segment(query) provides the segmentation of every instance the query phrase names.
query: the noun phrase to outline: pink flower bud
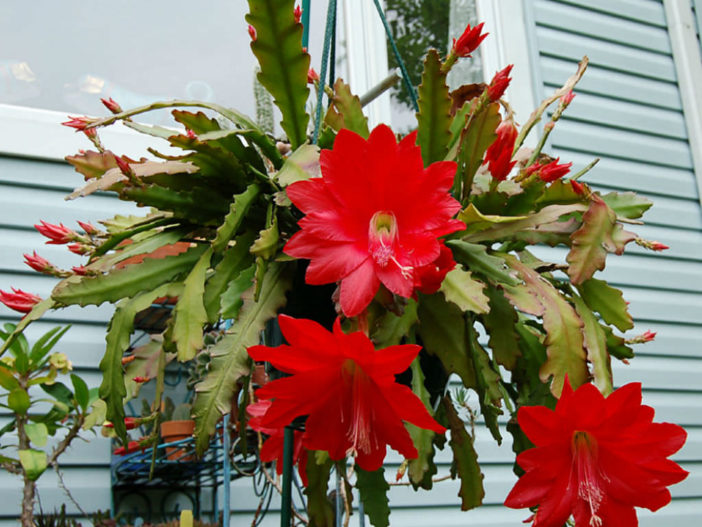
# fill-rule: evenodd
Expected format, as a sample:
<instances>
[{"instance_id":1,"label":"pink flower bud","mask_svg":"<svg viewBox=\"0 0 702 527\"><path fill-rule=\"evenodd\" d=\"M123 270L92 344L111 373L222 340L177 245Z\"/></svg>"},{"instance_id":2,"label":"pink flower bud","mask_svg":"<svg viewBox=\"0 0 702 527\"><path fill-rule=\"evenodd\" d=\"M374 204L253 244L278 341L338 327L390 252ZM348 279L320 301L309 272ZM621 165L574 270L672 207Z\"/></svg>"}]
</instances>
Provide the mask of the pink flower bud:
<instances>
[{"instance_id":1,"label":"pink flower bud","mask_svg":"<svg viewBox=\"0 0 702 527\"><path fill-rule=\"evenodd\" d=\"M193 139L197 139L197 135L190 129L186 129L186 134L188 138Z\"/></svg>"},{"instance_id":2,"label":"pink flower bud","mask_svg":"<svg viewBox=\"0 0 702 527\"><path fill-rule=\"evenodd\" d=\"M50 239L46 244L64 244L79 238L78 234L74 231L64 226L62 223L58 225L52 224L41 220L39 224L33 225L41 234Z\"/></svg>"},{"instance_id":3,"label":"pink flower bud","mask_svg":"<svg viewBox=\"0 0 702 527\"><path fill-rule=\"evenodd\" d=\"M657 333L649 330L648 330L642 334L641 337L644 343L645 342L650 342L654 340L656 336Z\"/></svg>"},{"instance_id":4,"label":"pink flower bud","mask_svg":"<svg viewBox=\"0 0 702 527\"><path fill-rule=\"evenodd\" d=\"M492 102L498 101L504 94L511 80L510 74L513 67L513 65L511 64L496 73L488 87L488 96Z\"/></svg>"},{"instance_id":5,"label":"pink flower bud","mask_svg":"<svg viewBox=\"0 0 702 527\"><path fill-rule=\"evenodd\" d=\"M77 222L82 229L83 229L86 234L90 235L94 235L98 233L98 229L88 222L82 222L84 221L77 220Z\"/></svg>"},{"instance_id":6,"label":"pink flower bud","mask_svg":"<svg viewBox=\"0 0 702 527\"><path fill-rule=\"evenodd\" d=\"M310 84L314 84L315 82L319 82L320 78L318 73L313 69L315 68L311 68L308 70L307 77L307 83Z\"/></svg>"},{"instance_id":7,"label":"pink flower bud","mask_svg":"<svg viewBox=\"0 0 702 527\"><path fill-rule=\"evenodd\" d=\"M93 123L98 121L98 119L92 118L85 116L74 117L69 115L69 120L61 123L62 125L76 129L76 131L85 131L87 126Z\"/></svg>"},{"instance_id":8,"label":"pink flower bud","mask_svg":"<svg viewBox=\"0 0 702 527\"><path fill-rule=\"evenodd\" d=\"M300 23L301 22L302 10L301 6L299 5L295 7L294 14L295 21L296 23Z\"/></svg>"},{"instance_id":9,"label":"pink flower bud","mask_svg":"<svg viewBox=\"0 0 702 527\"><path fill-rule=\"evenodd\" d=\"M567 93L560 98L561 103L563 106L567 106L571 103L575 96L575 94L572 89L567 92Z\"/></svg>"},{"instance_id":10,"label":"pink flower bud","mask_svg":"<svg viewBox=\"0 0 702 527\"><path fill-rule=\"evenodd\" d=\"M30 267L38 272L46 274L50 274L54 267L50 262L37 254L34 250L32 255L26 254L23 255L25 259L24 263Z\"/></svg>"},{"instance_id":11,"label":"pink flower bud","mask_svg":"<svg viewBox=\"0 0 702 527\"><path fill-rule=\"evenodd\" d=\"M73 253L79 255L83 255L89 253L91 249L87 246L85 244L79 243L73 243L68 245L68 249Z\"/></svg>"},{"instance_id":12,"label":"pink flower bud","mask_svg":"<svg viewBox=\"0 0 702 527\"><path fill-rule=\"evenodd\" d=\"M122 109L119 104L110 97L109 99L101 98L101 101L106 108L112 113L115 114L121 113Z\"/></svg>"},{"instance_id":13,"label":"pink flower bud","mask_svg":"<svg viewBox=\"0 0 702 527\"><path fill-rule=\"evenodd\" d=\"M37 303L41 302L43 298L13 287L11 293L0 290L0 301L9 308L22 313L29 313Z\"/></svg>"},{"instance_id":14,"label":"pink flower bud","mask_svg":"<svg viewBox=\"0 0 702 527\"><path fill-rule=\"evenodd\" d=\"M248 32L250 37L252 41L256 41L257 39L257 34L256 30L252 25L248 25Z\"/></svg>"},{"instance_id":15,"label":"pink flower bud","mask_svg":"<svg viewBox=\"0 0 702 527\"><path fill-rule=\"evenodd\" d=\"M469 57L472 52L478 47L483 40L487 37L488 33L480 34L482 30L484 23L481 23L472 28L468 25L461 36L457 39L453 38L453 44L452 51L459 57Z\"/></svg>"}]
</instances>

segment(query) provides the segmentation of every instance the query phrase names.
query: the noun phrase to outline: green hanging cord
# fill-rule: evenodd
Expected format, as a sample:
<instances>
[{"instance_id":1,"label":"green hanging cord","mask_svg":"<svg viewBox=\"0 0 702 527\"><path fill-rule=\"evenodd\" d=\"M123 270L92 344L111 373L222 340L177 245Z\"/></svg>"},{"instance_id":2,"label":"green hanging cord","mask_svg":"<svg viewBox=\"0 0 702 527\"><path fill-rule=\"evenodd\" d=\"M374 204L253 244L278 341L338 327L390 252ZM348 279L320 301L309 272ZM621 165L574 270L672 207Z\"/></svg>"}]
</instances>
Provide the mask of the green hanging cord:
<instances>
[{"instance_id":1,"label":"green hanging cord","mask_svg":"<svg viewBox=\"0 0 702 527\"><path fill-rule=\"evenodd\" d=\"M388 40L394 55L400 67L404 83L412 102L412 106L416 112L419 110L418 105L417 95L409 76L408 72L399 52L382 8L378 0L373 0L385 29Z\"/></svg>"},{"instance_id":2,"label":"green hanging cord","mask_svg":"<svg viewBox=\"0 0 702 527\"><path fill-rule=\"evenodd\" d=\"M326 23L322 61L319 75L320 77L317 99L315 122L312 144L317 144L321 125L323 96L325 91L325 85L331 40L334 32L334 25L336 9L336 0L329 0Z\"/></svg>"},{"instance_id":3,"label":"green hanging cord","mask_svg":"<svg viewBox=\"0 0 702 527\"><path fill-rule=\"evenodd\" d=\"M334 13L333 30L332 35L330 56L329 63L329 77L328 84L333 87L335 80L336 47L336 36L337 18L337 14L336 9Z\"/></svg>"},{"instance_id":4,"label":"green hanging cord","mask_svg":"<svg viewBox=\"0 0 702 527\"><path fill-rule=\"evenodd\" d=\"M310 0L302 0L302 6L301 4L302 12L302 17L301 22L303 26L302 47L309 49L309 32L310 10Z\"/></svg>"}]
</instances>

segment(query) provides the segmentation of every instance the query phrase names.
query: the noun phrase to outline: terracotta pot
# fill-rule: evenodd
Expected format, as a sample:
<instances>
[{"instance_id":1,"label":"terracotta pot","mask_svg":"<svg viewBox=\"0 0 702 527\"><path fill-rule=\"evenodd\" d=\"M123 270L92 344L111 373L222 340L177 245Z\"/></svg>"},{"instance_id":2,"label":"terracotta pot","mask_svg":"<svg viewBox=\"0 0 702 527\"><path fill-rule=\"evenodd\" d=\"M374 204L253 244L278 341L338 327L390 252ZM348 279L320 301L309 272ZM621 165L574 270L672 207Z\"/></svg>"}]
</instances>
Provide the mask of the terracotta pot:
<instances>
[{"instance_id":1,"label":"terracotta pot","mask_svg":"<svg viewBox=\"0 0 702 527\"><path fill-rule=\"evenodd\" d=\"M166 443L192 438L195 426L195 420L175 420L161 423L160 428L162 440ZM194 455L183 455L187 447L177 447L166 447L167 460L187 461L194 461Z\"/></svg>"}]
</instances>

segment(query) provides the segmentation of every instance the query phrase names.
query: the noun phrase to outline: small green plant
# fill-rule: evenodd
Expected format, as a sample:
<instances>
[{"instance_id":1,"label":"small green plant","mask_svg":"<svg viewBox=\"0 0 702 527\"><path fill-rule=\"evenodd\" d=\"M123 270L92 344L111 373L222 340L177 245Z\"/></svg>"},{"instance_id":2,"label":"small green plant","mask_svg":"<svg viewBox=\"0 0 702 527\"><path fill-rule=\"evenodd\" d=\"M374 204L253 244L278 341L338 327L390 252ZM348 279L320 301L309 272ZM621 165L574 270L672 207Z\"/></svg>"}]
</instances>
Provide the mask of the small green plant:
<instances>
[{"instance_id":1,"label":"small green plant","mask_svg":"<svg viewBox=\"0 0 702 527\"><path fill-rule=\"evenodd\" d=\"M33 527L35 523L33 510L36 493L36 481L49 466L57 467L58 458L86 426L86 420L93 401L97 399L97 390L90 390L84 380L72 372L72 363L65 354L51 351L70 326L53 328L38 339L31 347L23 334L18 334L9 347L10 354L0 358L0 406L12 412L11 420L0 431L0 466L5 470L23 478L23 491L21 521L22 527ZM8 323L0 333L0 337L4 342L17 326ZM62 438L49 451L48 438L57 435ZM70 374L71 388L56 379ZM69 525L64 523L55 523L60 515L52 515L52 523L43 525ZM50 516L41 515L45 520Z\"/></svg>"}]
</instances>

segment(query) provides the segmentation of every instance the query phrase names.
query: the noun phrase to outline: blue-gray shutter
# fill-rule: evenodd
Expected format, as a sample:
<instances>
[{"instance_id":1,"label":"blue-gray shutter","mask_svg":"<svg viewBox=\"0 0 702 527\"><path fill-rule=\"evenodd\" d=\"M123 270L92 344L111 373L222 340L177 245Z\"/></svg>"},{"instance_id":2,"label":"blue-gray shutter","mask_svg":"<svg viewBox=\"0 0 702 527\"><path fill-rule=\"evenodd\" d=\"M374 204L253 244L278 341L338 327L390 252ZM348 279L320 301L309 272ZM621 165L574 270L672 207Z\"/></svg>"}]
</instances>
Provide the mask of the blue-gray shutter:
<instances>
[{"instance_id":1,"label":"blue-gray shutter","mask_svg":"<svg viewBox=\"0 0 702 527\"><path fill-rule=\"evenodd\" d=\"M702 215L663 4L656 0L527 0L537 44L534 55L543 96L552 93L574 70L578 59L587 54L591 63L576 91L576 98L551 136L550 152L566 161L574 161L576 171L598 156L602 160L584 179L603 192L632 190L651 199L655 204L646 216L646 226L630 226L638 235L670 245L670 250L657 255L632 244L624 257L611 256L601 277L624 290L639 333L648 329L658 332L654 342L636 347L637 357L628 365L614 361L615 385L636 381L643 382L644 400L656 408L656 419L681 424L689 431L688 443L674 458L691 473L685 481L671 488L674 502L654 515L645 510L638 512L642 527L702 520L702 416L702 270ZM558 251L544 251L557 257Z\"/></svg>"},{"instance_id":2,"label":"blue-gray shutter","mask_svg":"<svg viewBox=\"0 0 702 527\"><path fill-rule=\"evenodd\" d=\"M133 210L129 205L104 195L97 195L66 203L63 198L84 181L67 163L48 162L22 158L0 157L0 288L7 291L12 286L46 297L55 283L54 279L36 273L24 264L22 255L34 251L61 267L66 268L84 263L84 259L70 253L65 246L45 245L46 239L31 226L43 219L52 223L62 223L78 230L75 220L95 222L115 214ZM27 335L31 342L52 327L69 323L73 325L54 350L68 354L76 372L92 387L98 386L101 376L97 366L105 348L106 323L112 312L108 306L86 308L69 308L53 312L28 328ZM84 434L89 442L75 440L71 448L59 459L66 487L86 512L92 513L99 509L109 511L111 502L110 459L110 442L98 434ZM20 513L21 479L0 470L0 525L15 526ZM60 488L55 472L50 469L37 481L43 511L51 512L65 502L68 513L79 513ZM19 319L16 313L0 305L0 325L9 322L16 323ZM0 419L5 422L8 414L2 412Z\"/></svg>"}]
</instances>

